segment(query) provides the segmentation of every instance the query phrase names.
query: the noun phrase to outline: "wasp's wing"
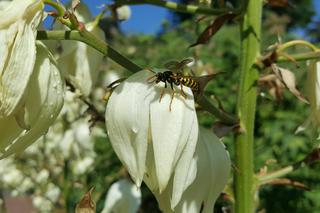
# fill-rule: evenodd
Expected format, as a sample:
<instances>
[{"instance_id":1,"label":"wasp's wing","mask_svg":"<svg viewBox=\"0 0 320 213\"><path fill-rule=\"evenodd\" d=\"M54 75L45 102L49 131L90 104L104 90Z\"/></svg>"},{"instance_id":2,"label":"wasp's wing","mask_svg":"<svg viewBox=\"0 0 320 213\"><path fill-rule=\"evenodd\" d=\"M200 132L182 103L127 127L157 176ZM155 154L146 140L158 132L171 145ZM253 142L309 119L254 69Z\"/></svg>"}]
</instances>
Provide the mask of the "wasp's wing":
<instances>
[{"instance_id":1,"label":"wasp's wing","mask_svg":"<svg viewBox=\"0 0 320 213\"><path fill-rule=\"evenodd\" d=\"M164 64L164 67L167 69L172 70L176 69L177 65L179 65L180 62L179 61L171 60L173 61L169 61Z\"/></svg>"}]
</instances>

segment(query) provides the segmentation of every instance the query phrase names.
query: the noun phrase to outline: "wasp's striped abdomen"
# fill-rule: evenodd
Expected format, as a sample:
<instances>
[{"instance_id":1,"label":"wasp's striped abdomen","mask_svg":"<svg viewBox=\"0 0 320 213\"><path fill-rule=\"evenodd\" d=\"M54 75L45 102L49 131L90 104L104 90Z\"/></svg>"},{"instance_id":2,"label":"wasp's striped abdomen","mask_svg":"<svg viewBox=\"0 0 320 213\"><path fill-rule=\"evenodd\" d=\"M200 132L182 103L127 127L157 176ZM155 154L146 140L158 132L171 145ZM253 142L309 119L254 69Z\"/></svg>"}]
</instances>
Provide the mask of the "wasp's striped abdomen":
<instances>
[{"instance_id":1,"label":"wasp's striped abdomen","mask_svg":"<svg viewBox=\"0 0 320 213\"><path fill-rule=\"evenodd\" d=\"M198 90L199 86L199 83L197 81L190 77L181 77L175 80L178 81L175 83L180 84L181 84L192 89L193 90Z\"/></svg>"}]
</instances>

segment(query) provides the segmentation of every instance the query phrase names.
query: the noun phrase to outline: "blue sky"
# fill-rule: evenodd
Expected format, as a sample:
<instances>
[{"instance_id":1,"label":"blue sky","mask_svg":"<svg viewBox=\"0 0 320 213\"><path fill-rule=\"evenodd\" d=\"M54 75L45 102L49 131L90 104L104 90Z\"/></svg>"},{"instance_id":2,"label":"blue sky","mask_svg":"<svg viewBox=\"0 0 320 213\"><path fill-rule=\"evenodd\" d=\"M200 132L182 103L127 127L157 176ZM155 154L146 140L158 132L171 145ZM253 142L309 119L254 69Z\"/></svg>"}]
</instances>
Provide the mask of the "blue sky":
<instances>
[{"instance_id":1,"label":"blue sky","mask_svg":"<svg viewBox=\"0 0 320 213\"><path fill-rule=\"evenodd\" d=\"M124 32L129 33L139 33L150 34L157 33L161 28L162 23L169 17L167 9L150 5L136 5L134 6L130 6L132 14L129 20L121 23L121 27ZM86 3L89 7L93 15L97 15L101 10L98 6L104 3L111 3L107 0L82 0L82 2ZM320 0L313 0L315 8L317 12L316 19L320 20ZM63 0L62 2L67 2L67 0Z\"/></svg>"}]
</instances>

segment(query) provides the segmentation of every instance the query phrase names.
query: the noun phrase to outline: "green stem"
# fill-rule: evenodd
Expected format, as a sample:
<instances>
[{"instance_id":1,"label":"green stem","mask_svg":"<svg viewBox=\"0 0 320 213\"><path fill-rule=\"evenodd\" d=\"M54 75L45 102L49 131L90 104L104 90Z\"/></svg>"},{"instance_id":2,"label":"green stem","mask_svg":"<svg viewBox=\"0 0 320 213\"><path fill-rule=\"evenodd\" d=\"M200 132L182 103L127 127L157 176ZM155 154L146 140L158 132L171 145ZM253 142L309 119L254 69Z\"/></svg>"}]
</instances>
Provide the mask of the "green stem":
<instances>
[{"instance_id":1,"label":"green stem","mask_svg":"<svg viewBox=\"0 0 320 213\"><path fill-rule=\"evenodd\" d=\"M166 8L178 12L195 14L212 15L219 15L224 14L228 12L238 13L240 11L236 9L232 10L233 9L227 8L215 9L210 7L206 7L194 5L188 5L177 3L172 1L158 0L119 0L114 3L118 6L125 5L126 5L149 4Z\"/></svg>"},{"instance_id":2,"label":"green stem","mask_svg":"<svg viewBox=\"0 0 320 213\"><path fill-rule=\"evenodd\" d=\"M196 100L198 104L203 108L201 109L207 110L205 111L209 112L217 117L219 117L222 122L223 120L223 123L232 125L238 123L238 119L235 117L231 115L216 107L213 107L213 105L208 99L203 96L201 96Z\"/></svg>"},{"instance_id":3,"label":"green stem","mask_svg":"<svg viewBox=\"0 0 320 213\"><path fill-rule=\"evenodd\" d=\"M240 122L240 128L241 132L236 136L236 156L235 154L237 171L235 173L235 201L236 199L235 210L236 213L249 213L254 212L254 198L256 186L255 187L254 170L253 144L254 136L254 126L256 106L257 92L258 69L255 65L260 52L260 35L262 8L262 0L249 0L247 6L244 11L244 15L241 24L241 68L239 93L237 103L237 112Z\"/></svg>"},{"instance_id":4,"label":"green stem","mask_svg":"<svg viewBox=\"0 0 320 213\"><path fill-rule=\"evenodd\" d=\"M43 3L47 4L51 6L57 10L57 14L60 18L61 17L65 14L65 8L61 5L58 3L51 0L43 0Z\"/></svg>"},{"instance_id":5,"label":"green stem","mask_svg":"<svg viewBox=\"0 0 320 213\"><path fill-rule=\"evenodd\" d=\"M277 50L277 52L282 52L288 48L291 47L298 45L306 46L307 47L314 51L320 50L318 48L309 42L308 42L304 40L292 40L294 41L290 41L285 43L281 45L280 46Z\"/></svg>"},{"instance_id":6,"label":"green stem","mask_svg":"<svg viewBox=\"0 0 320 213\"><path fill-rule=\"evenodd\" d=\"M72 31L38 31L37 36L37 40L75 40L83 42L94 48L98 51L107 56L120 65L132 72L136 72L144 69L138 65L134 63L126 57L122 55L112 47L104 41L98 38L91 33L85 30L78 31L74 30ZM199 104L206 110L214 115L221 120L228 124L235 124L238 120L222 111L218 108L212 104L211 104L209 100L204 97L199 99Z\"/></svg>"},{"instance_id":7,"label":"green stem","mask_svg":"<svg viewBox=\"0 0 320 213\"><path fill-rule=\"evenodd\" d=\"M39 40L75 40L83 42L94 48L100 52L104 55L110 58L117 63L121 65L125 68L132 72L136 72L141 70L144 68L142 68L129 60L129 59L122 55L104 41L98 38L91 33L87 31L83 30L81 32L79 31L73 30L75 31L38 31L37 38Z\"/></svg>"}]
</instances>

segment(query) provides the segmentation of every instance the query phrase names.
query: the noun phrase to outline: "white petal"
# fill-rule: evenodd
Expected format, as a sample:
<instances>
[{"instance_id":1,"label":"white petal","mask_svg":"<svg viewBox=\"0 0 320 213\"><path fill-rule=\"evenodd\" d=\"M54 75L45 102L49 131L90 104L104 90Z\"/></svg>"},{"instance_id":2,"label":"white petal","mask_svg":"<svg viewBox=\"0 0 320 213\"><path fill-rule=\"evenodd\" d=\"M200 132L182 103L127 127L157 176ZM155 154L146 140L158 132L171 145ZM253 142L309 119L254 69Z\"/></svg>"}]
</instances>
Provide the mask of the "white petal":
<instances>
[{"instance_id":1,"label":"white petal","mask_svg":"<svg viewBox=\"0 0 320 213\"><path fill-rule=\"evenodd\" d=\"M0 117L8 116L16 111L30 79L35 61L36 51L35 47L36 29L41 20L43 5L42 1L28 0L24 1L20 0L15 0L7 8L0 13L0 53L1 57L0 62L0 74L1 78L0 87Z\"/></svg>"},{"instance_id":2,"label":"white petal","mask_svg":"<svg viewBox=\"0 0 320 213\"><path fill-rule=\"evenodd\" d=\"M320 126L320 62L315 61L311 61L309 67L307 83L308 82L307 86L308 96L308 98L310 103L312 120L313 120L316 125L316 126Z\"/></svg>"},{"instance_id":3,"label":"white petal","mask_svg":"<svg viewBox=\"0 0 320 213\"><path fill-rule=\"evenodd\" d=\"M35 64L35 68L33 73L25 95L25 119L29 119L25 123L29 123L31 126L30 130L23 133L12 142L11 146L6 149L1 157L2 158L6 157L12 154L23 150L46 132L51 124L53 123L62 107L63 101L63 94L64 84L62 80L53 58L44 45L39 42L37 46L37 60Z\"/></svg>"},{"instance_id":4,"label":"white petal","mask_svg":"<svg viewBox=\"0 0 320 213\"><path fill-rule=\"evenodd\" d=\"M198 123L196 114L194 112L194 119L193 123L188 140L187 146L185 148L177 164L175 171L173 182L173 186L171 202L171 208L174 209L175 207L179 202L183 193L187 188L194 180L196 178L197 168L196 164L197 162L197 157L193 158L197 143L198 139Z\"/></svg>"},{"instance_id":5,"label":"white petal","mask_svg":"<svg viewBox=\"0 0 320 213\"><path fill-rule=\"evenodd\" d=\"M179 93L180 89L175 86L176 93L172 102L171 111L169 109L172 91L171 88L166 89L164 94L160 103L159 102L161 92L163 88L163 84L159 84L154 87L158 90L155 99L151 102L150 109L151 131L155 158L154 159L159 188L160 192L165 189L172 174L178 160L187 144L188 143L194 143L197 141L197 137L192 138L193 142L189 141L189 135L192 130L196 112L195 112L193 96L192 92L190 88L183 87L184 92L187 94L187 98L182 97Z\"/></svg>"},{"instance_id":6,"label":"white petal","mask_svg":"<svg viewBox=\"0 0 320 213\"><path fill-rule=\"evenodd\" d=\"M90 93L97 79L104 56L99 52L93 48L82 42L75 41L71 42L67 41L62 42L62 46L63 52L58 60L59 68L64 71L66 78L70 80L75 87L79 89L83 95L88 96ZM87 22L91 20L91 16L88 12L88 8L80 4L76 11L78 11L76 15L79 14L77 17L80 21ZM98 26L94 26L94 23L89 23L85 25L87 29L99 38L103 40L105 39L104 33Z\"/></svg>"},{"instance_id":7,"label":"white petal","mask_svg":"<svg viewBox=\"0 0 320 213\"><path fill-rule=\"evenodd\" d=\"M197 175L195 180L187 189L184 193L179 204L175 209L176 212L182 212L186 213L195 212L199 212L203 204L203 213L212 213L213 211L214 204L216 200L227 183L231 166L229 155L224 146L216 136L211 132L203 128L200 128L199 140L197 146L195 155L198 159L197 168Z\"/></svg>"},{"instance_id":8,"label":"white petal","mask_svg":"<svg viewBox=\"0 0 320 213\"><path fill-rule=\"evenodd\" d=\"M104 207L104 208L101 213L110 213L114 212L119 213L136 213L141 203L141 192L139 188L138 188L127 180L126 179L122 179L111 185L111 186L108 191L105 202Z\"/></svg>"},{"instance_id":9,"label":"white petal","mask_svg":"<svg viewBox=\"0 0 320 213\"><path fill-rule=\"evenodd\" d=\"M4 0L0 1L0 11L3 10L8 7L11 3L11 1L7 1Z\"/></svg>"},{"instance_id":10,"label":"white petal","mask_svg":"<svg viewBox=\"0 0 320 213\"><path fill-rule=\"evenodd\" d=\"M149 117L149 105L154 96L155 91L151 89L151 85L149 85L144 82L149 73L145 71L141 71L131 76L114 90L107 105L106 114L106 125L108 134L113 147L117 155L127 169L136 184L140 187L144 174L148 139Z\"/></svg>"}]
</instances>

